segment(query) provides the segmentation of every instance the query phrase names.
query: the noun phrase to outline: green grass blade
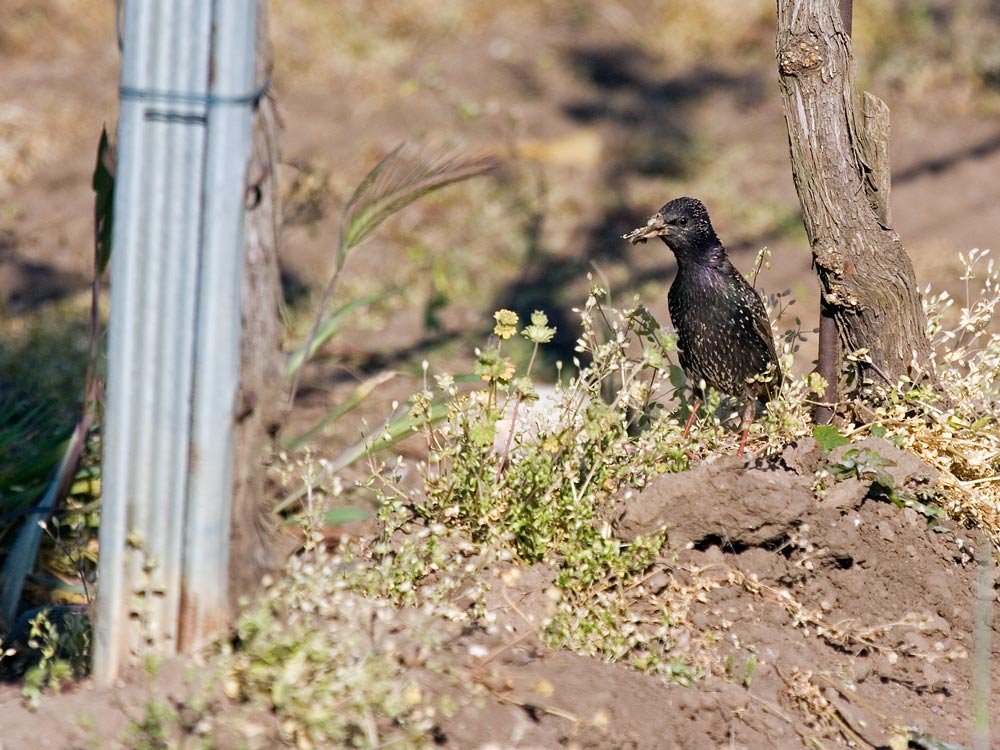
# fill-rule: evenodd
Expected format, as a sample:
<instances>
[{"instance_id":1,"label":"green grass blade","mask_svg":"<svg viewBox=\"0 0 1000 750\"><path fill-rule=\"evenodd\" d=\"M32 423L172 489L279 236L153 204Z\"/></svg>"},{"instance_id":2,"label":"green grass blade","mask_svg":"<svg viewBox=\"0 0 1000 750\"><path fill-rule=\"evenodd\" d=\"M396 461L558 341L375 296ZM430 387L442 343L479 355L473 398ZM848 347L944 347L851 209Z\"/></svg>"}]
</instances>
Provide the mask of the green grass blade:
<instances>
[{"instance_id":1,"label":"green grass blade","mask_svg":"<svg viewBox=\"0 0 1000 750\"><path fill-rule=\"evenodd\" d=\"M339 269L343 267L350 247L347 242L347 233L345 229L347 224L347 218L354 206L363 203L364 196L369 192L380 173L388 167L401 152L405 145L401 143L380 161L363 179L355 189L345 208L345 213L342 221L338 244L338 250L335 267Z\"/></svg>"},{"instance_id":2,"label":"green grass blade","mask_svg":"<svg viewBox=\"0 0 1000 750\"><path fill-rule=\"evenodd\" d=\"M56 411L45 403L28 407L18 398L11 397L0 400L0 538L11 530L3 519L16 517L19 524L22 516L17 512L31 506L44 491L46 484L64 451L70 431L69 426L62 424Z\"/></svg>"},{"instance_id":3,"label":"green grass blade","mask_svg":"<svg viewBox=\"0 0 1000 750\"><path fill-rule=\"evenodd\" d=\"M329 468L330 474L335 474L364 457L384 450L396 444L406 437L411 435L423 426L424 420L416 421L407 414L404 414L386 423L373 440L362 440L347 449L331 462ZM443 420L448 414L449 404L443 399L438 399L431 403L429 410L429 422L433 424Z\"/></svg>"},{"instance_id":4,"label":"green grass blade","mask_svg":"<svg viewBox=\"0 0 1000 750\"><path fill-rule=\"evenodd\" d=\"M10 625L14 620L25 581L34 568L42 533L39 521L46 519L70 486L84 449L93 415L89 411L78 423L70 440L66 447L58 470L50 482L44 495L35 506L35 511L22 526L4 563L0 580L0 624Z\"/></svg>"},{"instance_id":5,"label":"green grass blade","mask_svg":"<svg viewBox=\"0 0 1000 750\"><path fill-rule=\"evenodd\" d=\"M341 507L326 511L323 515L323 520L325 524L332 525L337 525L364 520L371 517L372 513L366 509L354 507ZM296 516L283 520L282 526L291 526L302 525L305 520L302 516Z\"/></svg>"},{"instance_id":6,"label":"green grass blade","mask_svg":"<svg viewBox=\"0 0 1000 750\"><path fill-rule=\"evenodd\" d=\"M390 216L424 195L452 184L481 175L495 168L498 162L494 157L465 158L444 154L425 158L421 153L410 155L398 147L377 165L361 183L346 207L338 249L338 267L343 264L349 251L363 242Z\"/></svg>"},{"instance_id":7,"label":"green grass blade","mask_svg":"<svg viewBox=\"0 0 1000 750\"><path fill-rule=\"evenodd\" d=\"M387 371L371 377L363 382L340 404L315 425L306 432L295 438L288 441L285 447L291 451L296 451L303 447L309 440L326 427L359 406L374 390L397 375L395 371Z\"/></svg>"},{"instance_id":8,"label":"green grass blade","mask_svg":"<svg viewBox=\"0 0 1000 750\"><path fill-rule=\"evenodd\" d=\"M391 296L399 294L402 290L390 290L365 296L352 301L336 309L325 318L315 330L315 333L294 352L289 359L287 369L289 375L295 375L302 366L304 362L309 360L344 327L348 315L356 310L373 305Z\"/></svg>"},{"instance_id":9,"label":"green grass blade","mask_svg":"<svg viewBox=\"0 0 1000 750\"><path fill-rule=\"evenodd\" d=\"M418 430L425 424L425 420L415 420L407 413L396 418L388 420L379 431L376 438L362 440L346 449L327 466L326 474L331 477L364 457L389 448ZM449 404L443 397L434 401L430 404L427 422L434 425L448 416ZM282 499L273 511L279 513L288 508L307 494L307 488L302 486Z\"/></svg>"}]
</instances>

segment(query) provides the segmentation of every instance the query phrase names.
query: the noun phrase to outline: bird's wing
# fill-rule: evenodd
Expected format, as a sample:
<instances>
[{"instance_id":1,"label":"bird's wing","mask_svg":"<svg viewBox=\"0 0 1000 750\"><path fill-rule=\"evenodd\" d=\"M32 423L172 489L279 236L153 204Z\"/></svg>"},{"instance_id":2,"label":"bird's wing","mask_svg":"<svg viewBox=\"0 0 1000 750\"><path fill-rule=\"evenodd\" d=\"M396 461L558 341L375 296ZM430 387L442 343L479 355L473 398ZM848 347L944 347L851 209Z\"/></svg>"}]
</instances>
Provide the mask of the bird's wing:
<instances>
[{"instance_id":1,"label":"bird's wing","mask_svg":"<svg viewBox=\"0 0 1000 750\"><path fill-rule=\"evenodd\" d=\"M771 329L767 312L760 295L754 288L747 284L745 290L748 296L748 301L753 311L753 331L765 346L765 350L769 356L769 363L773 363L775 371L774 375L773 386L770 391L776 393L782 384L783 376L778 361L778 357L774 342L773 333Z\"/></svg>"}]
</instances>

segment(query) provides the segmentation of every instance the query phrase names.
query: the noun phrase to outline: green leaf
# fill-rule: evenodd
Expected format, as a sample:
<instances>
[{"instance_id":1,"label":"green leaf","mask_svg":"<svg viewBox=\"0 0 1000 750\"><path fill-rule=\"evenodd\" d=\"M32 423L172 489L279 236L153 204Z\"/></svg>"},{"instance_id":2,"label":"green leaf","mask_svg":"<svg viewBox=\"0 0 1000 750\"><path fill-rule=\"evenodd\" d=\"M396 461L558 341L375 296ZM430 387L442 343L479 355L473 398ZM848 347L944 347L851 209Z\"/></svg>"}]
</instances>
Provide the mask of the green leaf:
<instances>
[{"instance_id":1,"label":"green leaf","mask_svg":"<svg viewBox=\"0 0 1000 750\"><path fill-rule=\"evenodd\" d=\"M887 432L886 426L878 424L873 424L870 429L871 435L876 438L884 438Z\"/></svg>"},{"instance_id":2,"label":"green leaf","mask_svg":"<svg viewBox=\"0 0 1000 750\"><path fill-rule=\"evenodd\" d=\"M362 508L352 507L341 507L326 511L323 515L323 523L330 525L338 525L367 519L372 515L370 511ZM305 522L304 518L300 516L289 518L282 522L282 526L292 526L301 525Z\"/></svg>"},{"instance_id":3,"label":"green leaf","mask_svg":"<svg viewBox=\"0 0 1000 750\"><path fill-rule=\"evenodd\" d=\"M324 515L324 523L331 525L338 525L367 519L371 516L371 512L363 508L349 507L342 507L329 510Z\"/></svg>"},{"instance_id":4,"label":"green leaf","mask_svg":"<svg viewBox=\"0 0 1000 750\"><path fill-rule=\"evenodd\" d=\"M883 468L872 469L873 477L873 488L882 493L888 496L894 495L895 485L892 475Z\"/></svg>"},{"instance_id":5,"label":"green leaf","mask_svg":"<svg viewBox=\"0 0 1000 750\"><path fill-rule=\"evenodd\" d=\"M669 378L672 386L677 389L683 388L686 384L686 377L682 369L679 365L671 364L669 367Z\"/></svg>"},{"instance_id":6,"label":"green leaf","mask_svg":"<svg viewBox=\"0 0 1000 750\"><path fill-rule=\"evenodd\" d=\"M98 272L103 273L110 259L112 248L112 234L115 180L115 152L109 141L106 128L102 128L97 154L96 163L91 183L95 194L95 251L97 255Z\"/></svg>"},{"instance_id":7,"label":"green leaf","mask_svg":"<svg viewBox=\"0 0 1000 750\"><path fill-rule=\"evenodd\" d=\"M474 445L481 448L493 444L496 432L496 424L492 421L480 420L472 424L469 429L469 438Z\"/></svg>"},{"instance_id":8,"label":"green leaf","mask_svg":"<svg viewBox=\"0 0 1000 750\"><path fill-rule=\"evenodd\" d=\"M78 466L86 441L91 419L90 414L83 414L70 439L65 446L59 467L49 483L44 495L34 506L34 512L21 526L0 571L0 625L9 625L14 621L24 584L28 576L33 571L43 530L38 521L46 520L52 511L65 496Z\"/></svg>"},{"instance_id":9,"label":"green leaf","mask_svg":"<svg viewBox=\"0 0 1000 750\"><path fill-rule=\"evenodd\" d=\"M849 439L843 436L838 432L837 428L831 425L818 425L813 428L813 437L820 445L825 452L829 452L836 448L850 443Z\"/></svg>"},{"instance_id":10,"label":"green leaf","mask_svg":"<svg viewBox=\"0 0 1000 750\"><path fill-rule=\"evenodd\" d=\"M990 415L981 418L975 421L969 428L972 432L983 428L988 425L996 419L996 416Z\"/></svg>"}]
</instances>

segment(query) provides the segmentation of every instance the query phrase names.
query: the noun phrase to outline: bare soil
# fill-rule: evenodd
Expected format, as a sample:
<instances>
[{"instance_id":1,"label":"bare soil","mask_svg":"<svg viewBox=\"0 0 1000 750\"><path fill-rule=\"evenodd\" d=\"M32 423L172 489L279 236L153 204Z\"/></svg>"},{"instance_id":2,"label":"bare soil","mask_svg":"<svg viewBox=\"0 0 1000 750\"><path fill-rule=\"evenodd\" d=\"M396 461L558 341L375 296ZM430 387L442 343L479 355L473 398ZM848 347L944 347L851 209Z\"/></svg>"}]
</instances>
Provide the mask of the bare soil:
<instances>
[{"instance_id":1,"label":"bare soil","mask_svg":"<svg viewBox=\"0 0 1000 750\"><path fill-rule=\"evenodd\" d=\"M717 632L721 652L729 658L730 674L711 674L693 688L665 685L662 680L570 653L552 653L532 642L498 638L488 684L496 686L483 707L471 707L442 727L451 747L707 748L798 748L825 743L886 748L906 728L913 739L925 735L948 744L969 744L971 620L977 569L967 556L976 539L960 531L931 530L916 512L865 498L867 487L854 480L840 484L819 501L812 492L812 477L822 452L810 441L788 449L786 460L773 464L729 458L659 479L628 503L616 527L624 538L668 524L670 553L658 562L642 584L653 602L672 577L700 578L706 589L690 616L699 627ZM934 470L884 444L872 444L882 455L902 460L892 469L898 482L924 483ZM534 587L523 583L506 597L524 614L542 615L531 605L549 581L536 573ZM993 674L997 679L1000 655L994 635ZM1000 710L1000 696L992 697L991 714Z\"/></svg>"},{"instance_id":2,"label":"bare soil","mask_svg":"<svg viewBox=\"0 0 1000 750\"><path fill-rule=\"evenodd\" d=\"M706 198L720 233L743 270L765 243L775 254L764 287L792 290L807 330L815 319L815 287L791 178L768 24L749 24L733 55L692 59L646 54L635 41L643 3L614 3L588 20L546 3L513 3L475 18L458 33L409 34L378 14L384 49L358 60L320 34L306 35L314 6L278 3L273 8L278 69L273 89L283 109L289 185L309 166L323 175L310 216L286 227L285 270L290 293L316 294L328 276L338 211L365 170L400 141L420 138L492 149L513 156L492 187L469 189L475 212L458 197L413 206L351 265L344 290L355 294L383 285L403 285L402 300L359 322L357 332L330 347L337 363L309 372L298 417L304 425L335 403L340 389L384 366L418 371L420 358L435 353L455 367L466 356L447 342L478 342L496 306L545 306L572 342L571 307L580 303L594 268L621 294L638 292L666 322L665 289L674 272L669 255L624 248L617 237L677 193ZM848 479L817 499L811 488L821 452L803 443L775 463L723 459L656 480L612 521L625 538L668 525L669 548L643 584L652 606L673 579L704 584L690 617L699 630L713 633L730 664L685 687L575 653L546 650L531 633L544 616L552 572L538 565L508 582L496 571L498 632L457 632L446 654L468 681L436 686L461 698L474 683L482 693L440 726L439 746L458 749L895 747L905 728L917 748L921 731L938 742L966 746L971 742L972 617L977 570L970 557L980 539L964 529L933 530L912 510L867 498L867 487ZM101 124L114 122L117 62L110 3L84 3L84 12L13 0L0 43L0 136L9 148L0 152L0 310L8 333L54 306L73 315L89 284L92 210L89 183ZM974 102L930 87L920 92L880 91L893 109L893 215L922 283L946 284L959 295L957 252L996 244L1000 231L1000 142L994 99ZM151 679L138 670L107 691L85 681L43 699L37 713L24 708L17 685L0 685L0 749L117 747L153 695L183 710L199 666L178 661ZM426 324L432 272L451 278L437 332ZM898 482L934 482L930 468L896 454ZM990 659L994 685L1000 684L1000 637L994 631ZM370 405L374 414L407 391L402 387ZM355 441L353 433L328 437L331 446ZM989 713L1000 717L1000 695L993 695Z\"/></svg>"}]
</instances>

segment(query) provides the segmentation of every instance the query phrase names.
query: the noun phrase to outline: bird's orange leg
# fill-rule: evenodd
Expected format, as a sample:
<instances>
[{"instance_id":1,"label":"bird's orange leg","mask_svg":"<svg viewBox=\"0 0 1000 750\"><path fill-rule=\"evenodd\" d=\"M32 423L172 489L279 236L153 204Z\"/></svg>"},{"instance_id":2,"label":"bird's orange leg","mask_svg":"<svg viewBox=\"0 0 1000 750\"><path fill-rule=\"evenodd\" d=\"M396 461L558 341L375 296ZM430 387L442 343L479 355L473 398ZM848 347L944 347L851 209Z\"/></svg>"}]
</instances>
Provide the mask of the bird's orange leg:
<instances>
[{"instance_id":1,"label":"bird's orange leg","mask_svg":"<svg viewBox=\"0 0 1000 750\"><path fill-rule=\"evenodd\" d=\"M754 398L750 398L747 403L742 416L741 426L742 430L741 438L738 450L736 455L739 456L743 455L750 427L754 419L756 406Z\"/></svg>"},{"instance_id":2,"label":"bird's orange leg","mask_svg":"<svg viewBox=\"0 0 1000 750\"><path fill-rule=\"evenodd\" d=\"M702 398L696 397L692 408L683 432L683 437L687 438L693 423L702 404Z\"/></svg>"}]
</instances>

